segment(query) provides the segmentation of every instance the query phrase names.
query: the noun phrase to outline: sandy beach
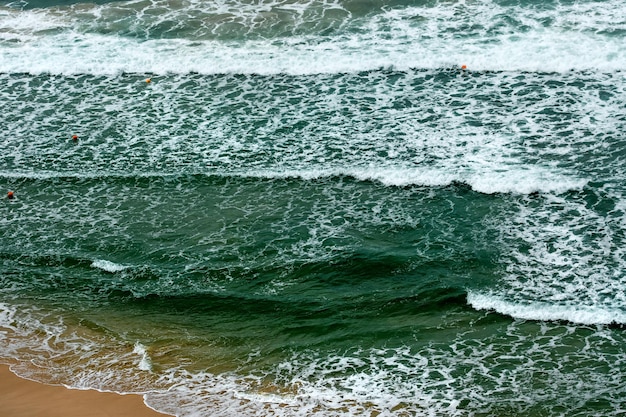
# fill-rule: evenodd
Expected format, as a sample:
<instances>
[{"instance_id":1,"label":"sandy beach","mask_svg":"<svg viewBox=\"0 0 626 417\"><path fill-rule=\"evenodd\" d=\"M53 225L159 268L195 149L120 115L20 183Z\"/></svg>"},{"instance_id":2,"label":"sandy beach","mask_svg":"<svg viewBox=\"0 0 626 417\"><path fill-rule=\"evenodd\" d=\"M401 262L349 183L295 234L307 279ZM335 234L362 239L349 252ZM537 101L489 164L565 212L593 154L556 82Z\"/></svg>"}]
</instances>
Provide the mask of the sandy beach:
<instances>
[{"instance_id":1,"label":"sandy beach","mask_svg":"<svg viewBox=\"0 0 626 417\"><path fill-rule=\"evenodd\" d=\"M6 365L0 365L0 415L6 417L164 417L168 415L159 413L147 407L143 402L142 395L121 395L90 390L73 390L60 386L51 386L20 378L13 374Z\"/></svg>"}]
</instances>

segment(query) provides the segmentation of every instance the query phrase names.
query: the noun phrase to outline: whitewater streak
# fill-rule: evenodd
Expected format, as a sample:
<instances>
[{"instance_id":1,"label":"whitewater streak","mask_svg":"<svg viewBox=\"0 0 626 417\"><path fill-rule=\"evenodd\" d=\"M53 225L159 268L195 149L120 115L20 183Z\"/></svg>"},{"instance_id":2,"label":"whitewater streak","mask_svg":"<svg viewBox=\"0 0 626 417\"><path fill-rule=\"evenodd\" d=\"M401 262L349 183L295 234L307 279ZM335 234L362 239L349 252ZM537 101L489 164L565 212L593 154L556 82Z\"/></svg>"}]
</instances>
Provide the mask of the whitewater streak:
<instances>
[{"instance_id":1,"label":"whitewater streak","mask_svg":"<svg viewBox=\"0 0 626 417\"><path fill-rule=\"evenodd\" d=\"M487 293L469 290L467 294L467 301L469 305L478 310L492 311L518 319L526 320L549 321L555 322L560 321L586 325L595 325L626 324L626 313L616 307L592 305L573 304L573 299L568 304L562 303L534 301L520 302L509 301L505 297L493 292Z\"/></svg>"},{"instance_id":2,"label":"whitewater streak","mask_svg":"<svg viewBox=\"0 0 626 417\"><path fill-rule=\"evenodd\" d=\"M154 178L174 178L184 175L199 175L209 177L237 178L282 179L292 178L306 181L344 177L353 178L359 181L374 182L393 187L421 186L426 187L445 187L455 184L465 184L475 191L485 194L506 193L525 195L539 192L560 194L572 191L580 191L586 186L587 180L557 173L535 167L522 167L516 168L504 166L484 167L466 172L455 172L451 169L386 167L373 169L357 167L351 168L338 168L330 166L326 168L273 170L267 169L252 169L225 173L219 171L191 172L183 174L175 172L151 172L143 171L122 173L117 171L107 172L100 171L94 172L6 172L0 171L0 177L15 180L81 179Z\"/></svg>"},{"instance_id":3,"label":"whitewater streak","mask_svg":"<svg viewBox=\"0 0 626 417\"><path fill-rule=\"evenodd\" d=\"M607 2L601 13L594 9L592 13L576 5L565 5L539 12L530 9L517 20L505 18L521 11L485 1L394 9L381 4L379 8L363 9L335 2L299 2L287 5L277 2L255 5L235 1L210 3L190 1L181 9L175 2L159 1L140 3L132 1L89 6L81 5L24 10L0 5L0 73L113 75L123 73L154 74L322 74L368 71L384 68L395 70L457 68L464 64L472 71L520 71L541 72L592 71L607 72L622 71L626 66L626 45L618 34L625 24L617 17L624 15L626 6L620 1ZM133 26L121 35L112 29L123 26L129 19L133 19ZM318 37L319 29L328 30L333 36ZM322 15L328 27L318 27Z\"/></svg>"},{"instance_id":4,"label":"whitewater streak","mask_svg":"<svg viewBox=\"0 0 626 417\"><path fill-rule=\"evenodd\" d=\"M540 72L594 71L605 72L622 71L626 64L626 49L622 42L610 41L607 48L607 39L584 34L569 36L552 34L547 42L542 36L500 41L493 45L413 43L413 41L383 45L378 39L351 39L324 41L312 44L307 39L286 43L271 41L248 41L226 45L222 42L173 39L140 41L103 35L71 33L25 41L7 39L12 42L19 42L19 47L4 48L0 49L0 73L18 73L72 75L82 74L107 75L130 73L161 75L197 73L206 75L227 73L268 75L273 74L305 75L358 72L385 69L396 70L458 68L463 64L473 71L506 71L513 68L517 71ZM350 50L353 43L367 44L361 50ZM546 41L545 48L536 47Z\"/></svg>"}]
</instances>

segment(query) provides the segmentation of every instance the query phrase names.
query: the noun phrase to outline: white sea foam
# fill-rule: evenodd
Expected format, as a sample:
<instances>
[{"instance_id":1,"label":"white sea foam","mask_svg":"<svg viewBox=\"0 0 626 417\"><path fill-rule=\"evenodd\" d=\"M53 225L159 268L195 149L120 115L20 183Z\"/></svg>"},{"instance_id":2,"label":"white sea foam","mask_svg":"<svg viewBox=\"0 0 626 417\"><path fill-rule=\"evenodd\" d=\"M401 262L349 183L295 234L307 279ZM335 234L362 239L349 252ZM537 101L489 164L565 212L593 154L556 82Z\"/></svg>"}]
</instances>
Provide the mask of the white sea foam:
<instances>
[{"instance_id":1,"label":"white sea foam","mask_svg":"<svg viewBox=\"0 0 626 417\"><path fill-rule=\"evenodd\" d=\"M95 268L101 269L107 272L114 273L122 271L130 267L124 265L118 264L110 261L104 260L96 260L92 262L91 266Z\"/></svg>"},{"instance_id":2,"label":"white sea foam","mask_svg":"<svg viewBox=\"0 0 626 417\"><path fill-rule=\"evenodd\" d=\"M496 294L473 291L468 291L467 300L469 305L478 310L490 310L519 319L545 321L565 321L580 324L626 324L626 312L619 308L566 304L526 301L508 301L503 297Z\"/></svg>"},{"instance_id":3,"label":"white sea foam","mask_svg":"<svg viewBox=\"0 0 626 417\"><path fill-rule=\"evenodd\" d=\"M154 409L184 417L209 415L273 416L278 417L367 416L373 413L388 417L405 415L426 416L440 415L463 416L474 410L494 415L505 406L516 409L518 400L526 405L539 403L548 410L561 404L559 400L564 394L569 398L582 389L594 391L603 388L621 396L624 389L619 378L607 378L602 370L622 360L623 354L616 346L623 342L621 335L599 327L575 335L577 327L547 322L534 327L515 322L499 325L501 329L490 328L487 337L484 328L495 324L477 322L454 335L422 345L387 348L355 349L340 353L310 349L287 356L269 367L263 355L251 356L250 361L260 360L265 364L254 371L212 373L186 370L183 364L176 362L156 373L149 372L144 362L148 349L140 341L130 346L97 331L92 333L86 328L72 328L57 320L53 326L42 324L52 318L38 317L32 310L1 304L0 311L15 311L21 324L9 338L0 340L3 356L21 362L13 368L19 374L32 379L62 384L73 388L145 394L145 401ZM535 389L524 382L528 373L541 374L543 387L539 402ZM480 304L480 294L470 294L470 300ZM141 356L139 372L137 366L137 355ZM66 368L69 360L75 366ZM172 346L164 345L166 353ZM582 342L587 348L579 349Z\"/></svg>"},{"instance_id":4,"label":"white sea foam","mask_svg":"<svg viewBox=\"0 0 626 417\"><path fill-rule=\"evenodd\" d=\"M494 416L505 407L523 412L530 405L540 404L547 410L561 405L560 398L564 391L572 394L581 388L576 378L581 378L587 388L603 388L622 392L618 381L599 378L588 372L588 366L604 366L621 357L620 353L607 356L597 350L599 345L607 346L616 342L605 330L599 329L584 341L589 349L580 349L571 339L573 328L557 324L543 324L534 335L526 333L514 323L509 325L503 335L485 337L480 331L475 340L469 333L416 351L405 347L319 355L313 351L296 355L286 360L266 375L237 376L228 374L218 376L200 373L181 372L170 380L175 381L168 393L148 394L147 402L160 410L185 416L216 414L252 416L367 416L373 413L384 416L463 416L475 410ZM538 400L536 390L527 385L523 375L541 374L542 392ZM287 384L287 391L258 383L269 378L278 378ZM551 361L558 362L560 366L552 367ZM574 408L585 403L566 406Z\"/></svg>"},{"instance_id":5,"label":"white sea foam","mask_svg":"<svg viewBox=\"0 0 626 417\"><path fill-rule=\"evenodd\" d=\"M15 312L15 308L9 305L4 303L0 303L0 341L6 338L8 333L10 329L14 328L15 323L14 320Z\"/></svg>"},{"instance_id":6,"label":"white sea foam","mask_svg":"<svg viewBox=\"0 0 626 417\"><path fill-rule=\"evenodd\" d=\"M438 4L436 8L418 7L381 11L361 20L351 21L345 10L330 27L356 25L354 30L339 31L332 37L316 38L305 29L320 19L314 12L303 22L301 12L282 15L283 4L238 5L216 4L214 9L200 2L189 5L190 11L174 7L160 19L152 13L139 12L131 7L121 9L114 3L98 6L92 10L59 8L48 11L4 11L0 21L0 32L8 44L0 46L0 72L18 72L68 74L117 74L122 72L159 74L178 73L311 74L357 72L383 68L406 70L410 68L438 69L466 64L471 71L528 71L561 72L573 70L622 71L626 66L626 47L619 36L610 35L612 31L623 30L623 25L611 19L624 14L624 5L618 1L593 9L592 17L588 17L575 7L539 12L528 9L506 9L486 1L468 5ZM138 33L149 33L167 22L180 21L180 26L191 25L188 37L154 38L119 36L104 33L127 19L136 19ZM272 38L271 28L276 22L266 19L268 9L284 20L282 24L293 25L293 34ZM501 15L518 13L526 23L524 31L503 22ZM242 41L234 41L228 33L220 40L219 33L230 24L234 27ZM321 6L330 14L342 8L336 4ZM163 14L165 9L156 2L148 7ZM204 16L207 24L198 26L198 16ZM555 23L544 27L539 22L552 19ZM480 28L460 37L472 25ZM269 28L260 27L258 22L266 22ZM230 15L224 22L219 16Z\"/></svg>"},{"instance_id":7,"label":"white sea foam","mask_svg":"<svg viewBox=\"0 0 626 417\"><path fill-rule=\"evenodd\" d=\"M428 45L427 41L416 45L380 45L379 40L350 40L312 47L301 45L277 45L273 42L249 41L242 45L226 45L214 41L154 40L143 42L101 35L71 35L53 36L29 42L19 47L0 49L0 72L15 73L90 74L101 75L128 73L164 74L193 72L203 74L236 73L241 74L314 74L356 72L388 68L404 71L412 68L429 69L457 67L464 62L472 71L526 71L557 72L594 70L604 72L620 71L626 66L626 47L615 45L605 39L595 39L586 35L569 36L563 40L555 35L548 42L542 36L521 40L500 42L495 45ZM363 49L351 54L349 44L359 42ZM584 60L579 60L582 53Z\"/></svg>"},{"instance_id":8,"label":"white sea foam","mask_svg":"<svg viewBox=\"0 0 626 417\"><path fill-rule=\"evenodd\" d=\"M274 171L274 170L255 171L239 174L245 177L280 178L301 178L307 180L344 176L352 177L361 181L376 181L388 186L400 187L411 186L439 187L448 186L454 183L461 183L469 185L475 191L486 194L505 193L520 194L543 193L563 193L575 190L580 190L587 184L586 180L557 174L535 167L524 169L496 165L492 167L476 167L473 173L470 168L455 172L455 167L448 167L444 169L428 168L424 169L416 168L381 167L359 168L348 169L344 168L335 168Z\"/></svg>"},{"instance_id":9,"label":"white sea foam","mask_svg":"<svg viewBox=\"0 0 626 417\"><path fill-rule=\"evenodd\" d=\"M364 181L376 181L389 186L445 186L456 182L466 184L476 191L487 194L561 193L583 189L590 177L579 161L599 151L613 130L619 127L620 109L597 92L614 95L622 77L612 74L487 74L469 77L437 71L412 71L404 74L379 71L369 74L350 74L310 77L271 76L267 77L244 76L234 81L231 76L199 77L170 76L146 89L144 81L131 76L88 80L91 94L83 99L77 116L73 99L85 85L74 80L46 78L42 86L23 89L23 98L10 89L0 97L13 105L7 106L7 131L24 131L23 113L33 119L23 134L34 140L6 142L4 153L14 165L0 173L5 178L53 178L142 177L193 174L312 179L346 175ZM78 146L67 146L67 142L54 137L70 120L85 132ZM54 102L65 103L53 110L47 103L32 108L29 95L54 95ZM7 85L30 81L26 78L4 76ZM104 107L114 108L106 118L92 116ZM208 83L207 89L191 88L190 83ZM189 112L188 102L207 110ZM162 122L144 116L154 111ZM58 116L53 120L46 115L52 110ZM223 81L234 86L224 91ZM33 167L33 172L24 172L24 166ZM292 99L301 105L289 105ZM190 130L185 125L198 127Z\"/></svg>"},{"instance_id":10,"label":"white sea foam","mask_svg":"<svg viewBox=\"0 0 626 417\"><path fill-rule=\"evenodd\" d=\"M458 183L469 185L475 191L486 194L504 193L519 194L544 193L562 193L582 189L589 181L572 176L561 175L535 167L523 169L503 166L477 168L482 173L456 172L453 167L446 169L426 169L386 166L363 168L337 168L331 167L312 169L308 168L298 169L268 170L232 171L228 173L208 170L202 173L203 175L226 176L273 179L298 178L308 181L342 176L351 177L360 181L376 181L386 186L399 187L412 186L435 187L443 187ZM0 177L39 179L70 178L85 179L96 178L133 178L174 177L179 176L180 172L138 172L134 173L104 172L50 172L46 173L14 172L0 172ZM118 272L129 267L104 260L95 260L91 266L110 272Z\"/></svg>"},{"instance_id":11,"label":"white sea foam","mask_svg":"<svg viewBox=\"0 0 626 417\"><path fill-rule=\"evenodd\" d=\"M504 193L521 194L544 193L554 193L559 194L576 190L582 190L587 183L587 180L577 178L573 176L559 175L548 170L537 169L536 167L526 169L510 167L511 168L495 169L492 171L477 175L472 175L469 179L465 180L474 190L485 194Z\"/></svg>"},{"instance_id":12,"label":"white sea foam","mask_svg":"<svg viewBox=\"0 0 626 417\"><path fill-rule=\"evenodd\" d=\"M138 368L145 371L152 371L152 364L147 348L143 345L141 343L137 342L134 347L133 352L134 353L141 356L141 360L139 361Z\"/></svg>"},{"instance_id":13,"label":"white sea foam","mask_svg":"<svg viewBox=\"0 0 626 417\"><path fill-rule=\"evenodd\" d=\"M15 305L0 303L0 360L10 359L13 364L12 370L22 377L46 383L61 384L70 388L87 389L125 393L144 393L148 387L149 372L137 372L137 355L141 355L138 368L142 371L149 371L150 361L146 348L138 343L134 348L126 343L104 335L99 328L87 320L86 326L66 317L62 311L47 310L28 305ZM69 362L73 363L71 369L66 366Z\"/></svg>"},{"instance_id":14,"label":"white sea foam","mask_svg":"<svg viewBox=\"0 0 626 417\"><path fill-rule=\"evenodd\" d=\"M510 206L510 213L504 212L498 220L500 235L497 245L500 249L498 260L501 266L497 286L484 291L469 291L468 301L474 308L492 310L521 319L544 320L559 320L585 324L626 324L626 313L623 307L626 300L623 242L614 228L621 220L621 211L604 212L589 205L586 201L559 195L544 195L543 203L535 207L521 201ZM608 194L600 197L608 201L621 199L619 195Z\"/></svg>"}]
</instances>

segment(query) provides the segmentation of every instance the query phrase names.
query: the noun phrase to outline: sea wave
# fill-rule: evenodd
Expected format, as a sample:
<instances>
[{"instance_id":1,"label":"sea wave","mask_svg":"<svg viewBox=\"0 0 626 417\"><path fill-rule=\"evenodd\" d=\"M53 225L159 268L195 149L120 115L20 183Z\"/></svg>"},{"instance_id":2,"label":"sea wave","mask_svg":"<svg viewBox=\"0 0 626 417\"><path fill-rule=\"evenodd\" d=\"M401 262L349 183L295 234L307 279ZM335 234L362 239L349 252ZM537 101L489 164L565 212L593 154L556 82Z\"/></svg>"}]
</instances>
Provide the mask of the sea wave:
<instances>
[{"instance_id":1,"label":"sea wave","mask_svg":"<svg viewBox=\"0 0 626 417\"><path fill-rule=\"evenodd\" d=\"M469 305L478 310L489 310L518 319L540 321L563 321L577 324L594 325L626 324L626 312L619 308L612 306L573 304L562 304L528 300L521 302L512 302L496 294L476 291L468 291L467 300Z\"/></svg>"},{"instance_id":2,"label":"sea wave","mask_svg":"<svg viewBox=\"0 0 626 417\"><path fill-rule=\"evenodd\" d=\"M94 268L98 268L107 272L114 273L122 271L128 269L129 267L124 265L118 264L110 261L98 259L93 261L94 262L90 265Z\"/></svg>"},{"instance_id":3,"label":"sea wave","mask_svg":"<svg viewBox=\"0 0 626 417\"><path fill-rule=\"evenodd\" d=\"M560 194L572 191L580 191L586 186L588 180L542 170L537 168L527 169L512 169L508 170L501 168L491 171L462 173L441 169L428 168L424 169L391 167L369 168L347 168L322 167L313 169L309 168L299 169L254 169L243 171L186 173L174 172L5 172L0 172L0 178L15 180L46 180L67 179L104 181L119 179L137 179L195 177L199 180L234 178L247 178L265 180L276 180L295 179L307 182L321 180L330 180L348 177L361 182L374 182L389 187L427 187L440 188L459 184L469 186L472 190L484 194L495 194L499 193L524 195L536 193L549 193ZM96 261L93 266L104 268L104 261Z\"/></svg>"},{"instance_id":4,"label":"sea wave","mask_svg":"<svg viewBox=\"0 0 626 417\"><path fill-rule=\"evenodd\" d=\"M0 7L0 73L97 74L141 73L162 74L224 74L319 74L367 71L382 68L405 70L413 68L436 69L465 65L475 71L523 71L564 72L573 70L620 71L626 66L626 48L620 35L625 29L621 17L624 13L624 4L615 0L600 8L593 4L552 6L541 10L516 6L506 7L490 1L428 5L398 8L379 3L365 9L346 2L274 2L255 4L240 1L211 3L192 1L181 7L170 1L149 2L116 2L102 5L79 5L25 10Z\"/></svg>"},{"instance_id":5,"label":"sea wave","mask_svg":"<svg viewBox=\"0 0 626 417\"><path fill-rule=\"evenodd\" d=\"M626 65L626 49L614 41L582 34L561 38L555 35L547 42L538 35L515 41L501 40L492 45L456 44L401 43L381 44L380 40L348 39L336 41L317 41L313 44L305 39L291 44L273 41L249 41L242 43L229 43L175 39L139 41L108 35L82 34L63 34L25 42L13 42L0 48L0 73L15 73L75 75L79 74L108 75L131 73L158 75L173 74L281 74L300 75L353 73L383 69L397 70L458 68L465 64L469 71L504 71L555 72L582 71L621 72ZM356 51L350 52L352 43L364 44Z\"/></svg>"}]
</instances>

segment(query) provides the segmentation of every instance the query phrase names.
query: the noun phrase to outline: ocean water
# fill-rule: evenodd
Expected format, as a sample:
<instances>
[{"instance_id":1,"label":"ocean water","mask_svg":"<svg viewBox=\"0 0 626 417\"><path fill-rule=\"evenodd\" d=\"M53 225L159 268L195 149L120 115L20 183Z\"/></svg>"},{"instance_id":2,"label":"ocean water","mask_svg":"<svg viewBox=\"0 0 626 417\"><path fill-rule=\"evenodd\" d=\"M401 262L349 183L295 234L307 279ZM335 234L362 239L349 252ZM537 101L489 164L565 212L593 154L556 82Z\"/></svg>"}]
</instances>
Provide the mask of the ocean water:
<instances>
[{"instance_id":1,"label":"ocean water","mask_svg":"<svg viewBox=\"0 0 626 417\"><path fill-rule=\"evenodd\" d=\"M0 273L0 359L20 375L48 383L110 391L143 393L148 406L181 417L218 416L609 416L626 414L626 3L622 1L561 0L138 0L134 1L0 0Z\"/></svg>"}]
</instances>

